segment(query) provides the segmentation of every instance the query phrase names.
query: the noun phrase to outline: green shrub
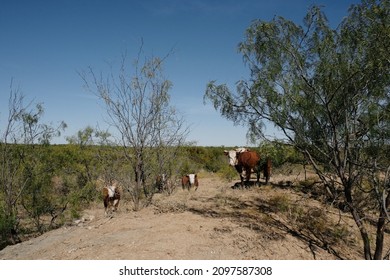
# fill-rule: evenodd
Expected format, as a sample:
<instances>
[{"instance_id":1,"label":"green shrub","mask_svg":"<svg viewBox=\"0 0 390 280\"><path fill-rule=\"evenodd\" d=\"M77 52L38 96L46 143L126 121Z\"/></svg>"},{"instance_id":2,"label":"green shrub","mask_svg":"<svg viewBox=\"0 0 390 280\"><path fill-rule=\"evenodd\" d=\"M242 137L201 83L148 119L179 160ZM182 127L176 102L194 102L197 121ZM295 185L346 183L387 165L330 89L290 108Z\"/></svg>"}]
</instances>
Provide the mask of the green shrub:
<instances>
[{"instance_id":1,"label":"green shrub","mask_svg":"<svg viewBox=\"0 0 390 280\"><path fill-rule=\"evenodd\" d=\"M287 196L285 195L275 195L269 199L269 204L271 208L272 208L274 212L286 212L289 210L290 206L290 202Z\"/></svg>"},{"instance_id":2,"label":"green shrub","mask_svg":"<svg viewBox=\"0 0 390 280\"><path fill-rule=\"evenodd\" d=\"M221 167L218 173L220 177L221 177L231 182L232 180L239 179L239 175L235 169L235 168L232 167L228 165L224 165L226 166Z\"/></svg>"},{"instance_id":3,"label":"green shrub","mask_svg":"<svg viewBox=\"0 0 390 280\"><path fill-rule=\"evenodd\" d=\"M16 217L7 215L6 214L2 205L0 205L0 250L2 249L10 243L10 238L12 230L15 228L16 222Z\"/></svg>"}]
</instances>

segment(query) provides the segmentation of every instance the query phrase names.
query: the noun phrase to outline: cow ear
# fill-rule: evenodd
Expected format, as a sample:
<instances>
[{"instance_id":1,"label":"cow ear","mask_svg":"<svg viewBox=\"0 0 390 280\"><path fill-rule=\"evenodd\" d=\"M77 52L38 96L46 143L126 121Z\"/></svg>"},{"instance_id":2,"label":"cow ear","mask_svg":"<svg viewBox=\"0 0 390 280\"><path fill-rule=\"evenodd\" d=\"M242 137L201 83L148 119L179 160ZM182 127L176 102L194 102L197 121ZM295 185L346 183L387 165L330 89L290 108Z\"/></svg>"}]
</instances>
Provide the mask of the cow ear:
<instances>
[{"instance_id":1,"label":"cow ear","mask_svg":"<svg viewBox=\"0 0 390 280\"><path fill-rule=\"evenodd\" d=\"M226 150L224 150L224 154L227 155L228 155L229 152Z\"/></svg>"}]
</instances>

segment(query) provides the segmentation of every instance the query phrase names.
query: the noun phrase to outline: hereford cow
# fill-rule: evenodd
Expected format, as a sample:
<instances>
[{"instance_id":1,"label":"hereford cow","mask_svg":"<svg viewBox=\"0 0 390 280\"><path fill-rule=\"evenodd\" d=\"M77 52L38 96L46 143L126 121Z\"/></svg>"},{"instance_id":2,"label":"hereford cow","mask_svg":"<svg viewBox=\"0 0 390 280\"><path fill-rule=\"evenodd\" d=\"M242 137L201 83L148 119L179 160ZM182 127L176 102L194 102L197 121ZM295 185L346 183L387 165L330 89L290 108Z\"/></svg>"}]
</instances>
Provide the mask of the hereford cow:
<instances>
[{"instance_id":1,"label":"hereford cow","mask_svg":"<svg viewBox=\"0 0 390 280\"><path fill-rule=\"evenodd\" d=\"M158 192L163 192L166 187L167 181L167 175L165 174L161 174L156 177L155 185Z\"/></svg>"},{"instance_id":2,"label":"hereford cow","mask_svg":"<svg viewBox=\"0 0 390 280\"><path fill-rule=\"evenodd\" d=\"M237 172L240 174L241 184L242 188L244 185L244 178L246 179L246 183L250 182L250 178L252 170L256 173L257 177L257 184L259 184L260 172L260 157L257 152L248 150L244 148L239 148L239 149L227 151L225 149L224 154L228 156L230 165L236 168Z\"/></svg>"},{"instance_id":3,"label":"hereford cow","mask_svg":"<svg viewBox=\"0 0 390 280\"><path fill-rule=\"evenodd\" d=\"M182 177L182 188L188 188L189 191L192 186L195 186L195 189L196 191L199 185L198 181L197 174L189 174Z\"/></svg>"},{"instance_id":4,"label":"hereford cow","mask_svg":"<svg viewBox=\"0 0 390 280\"><path fill-rule=\"evenodd\" d=\"M108 214L108 210L112 211L116 211L119 203L120 198L120 194L119 189L117 186L113 185L111 186L107 186L103 187L103 200L105 209L105 213L106 215Z\"/></svg>"}]
</instances>

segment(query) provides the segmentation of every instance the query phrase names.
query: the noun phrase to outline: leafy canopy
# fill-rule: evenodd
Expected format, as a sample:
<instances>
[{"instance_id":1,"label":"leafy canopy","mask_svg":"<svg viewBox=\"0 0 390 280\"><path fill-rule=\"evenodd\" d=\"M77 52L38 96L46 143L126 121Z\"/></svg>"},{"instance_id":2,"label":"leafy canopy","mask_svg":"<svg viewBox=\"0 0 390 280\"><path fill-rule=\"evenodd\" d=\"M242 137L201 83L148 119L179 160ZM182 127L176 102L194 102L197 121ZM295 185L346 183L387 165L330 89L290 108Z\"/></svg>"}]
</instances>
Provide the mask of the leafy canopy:
<instances>
[{"instance_id":1,"label":"leafy canopy","mask_svg":"<svg viewBox=\"0 0 390 280\"><path fill-rule=\"evenodd\" d=\"M337 145L345 142L345 137L354 137L360 140L375 139L382 142L389 140L389 78L390 30L389 1L376 1L372 0L351 7L349 15L335 30L331 28L326 17L319 7L312 7L304 19L303 27L280 16L269 22L257 20L247 29L245 41L239 44L239 50L250 69L250 79L237 82L236 94L232 92L225 84L217 85L214 80L208 84L205 99L211 101L216 109L219 109L222 115L238 124L248 125L250 134L254 140L265 135L264 121L268 120L281 130L289 141L302 148L312 145L318 145L318 151L327 152L323 144L318 144L325 139L325 144Z\"/></svg>"},{"instance_id":2,"label":"leafy canopy","mask_svg":"<svg viewBox=\"0 0 390 280\"><path fill-rule=\"evenodd\" d=\"M226 85L217 85L214 80L208 84L205 95L205 100L210 100L223 116L239 124L248 125L250 134L254 140L265 135L265 119L280 129L291 144L305 155L314 167L327 189L335 200L338 196L338 189L342 190L346 204L360 231L364 246L364 258L369 259L381 259L383 252L384 228L389 219L390 197L390 162L388 158L390 139L390 0L363 0L361 4L352 6L348 15L336 29L331 28L324 14L319 7L313 7L308 11L302 26L281 17L274 18L271 22L257 21L253 22L246 32L246 40L239 44L239 50L250 69L250 79L237 82L236 93L231 92ZM369 233L362 221L369 208L365 207L363 201L369 201L368 205L377 206L378 213L377 228L374 255L372 253ZM379 177L379 171L386 175L384 180Z\"/></svg>"}]
</instances>

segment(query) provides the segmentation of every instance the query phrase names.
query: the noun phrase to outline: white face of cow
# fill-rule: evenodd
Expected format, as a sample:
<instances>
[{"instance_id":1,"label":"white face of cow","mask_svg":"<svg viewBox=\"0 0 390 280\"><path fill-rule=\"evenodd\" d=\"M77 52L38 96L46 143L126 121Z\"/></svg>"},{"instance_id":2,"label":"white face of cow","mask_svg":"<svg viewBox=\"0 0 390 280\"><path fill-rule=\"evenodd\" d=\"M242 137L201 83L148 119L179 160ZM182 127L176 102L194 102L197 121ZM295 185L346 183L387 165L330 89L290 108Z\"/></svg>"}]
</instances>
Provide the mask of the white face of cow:
<instances>
[{"instance_id":1,"label":"white face of cow","mask_svg":"<svg viewBox=\"0 0 390 280\"><path fill-rule=\"evenodd\" d=\"M190 174L188 175L189 179L191 185L194 185L195 181L195 174Z\"/></svg>"},{"instance_id":2,"label":"white face of cow","mask_svg":"<svg viewBox=\"0 0 390 280\"><path fill-rule=\"evenodd\" d=\"M228 156L229 161L229 165L233 166L233 167L237 165L238 164L238 160L237 158L238 154L243 153L248 151L250 151L246 148L240 147L242 148L237 148L234 150L230 150L228 151L226 150L225 149L224 154Z\"/></svg>"},{"instance_id":3,"label":"white face of cow","mask_svg":"<svg viewBox=\"0 0 390 280\"><path fill-rule=\"evenodd\" d=\"M234 150L228 150L230 151L225 150L224 152L228 157L230 167L231 166L235 166L237 163L237 152Z\"/></svg>"},{"instance_id":4,"label":"white face of cow","mask_svg":"<svg viewBox=\"0 0 390 280\"><path fill-rule=\"evenodd\" d=\"M116 188L116 186L107 186L108 192L110 198L114 197Z\"/></svg>"}]
</instances>

